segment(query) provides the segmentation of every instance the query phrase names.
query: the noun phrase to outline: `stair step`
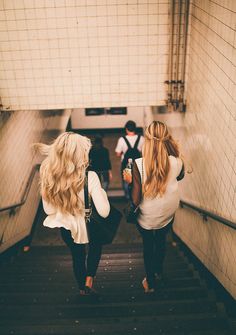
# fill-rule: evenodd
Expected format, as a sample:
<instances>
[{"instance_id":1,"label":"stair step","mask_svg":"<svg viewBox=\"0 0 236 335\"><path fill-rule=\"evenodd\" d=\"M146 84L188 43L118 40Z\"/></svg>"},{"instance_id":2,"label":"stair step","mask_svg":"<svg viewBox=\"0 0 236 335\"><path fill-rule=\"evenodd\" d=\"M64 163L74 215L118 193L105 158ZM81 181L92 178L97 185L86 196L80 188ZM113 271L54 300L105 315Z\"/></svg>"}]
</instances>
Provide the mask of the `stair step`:
<instances>
[{"instance_id":1,"label":"stair step","mask_svg":"<svg viewBox=\"0 0 236 335\"><path fill-rule=\"evenodd\" d=\"M194 300L190 301L170 301L166 302L160 301L149 301L149 304L143 303L136 303L135 306L130 304L89 304L84 299L84 303L79 304L55 305L50 306L46 305L29 305L22 307L22 305L6 306L0 308L1 317L3 322L12 319L12 314L15 316L13 320L17 320L25 318L35 319L35 321L40 321L41 318L57 319L66 318L69 320L79 317L80 318L94 318L117 317L149 316L189 314L198 313L217 313L217 308L214 302L205 300L197 301Z\"/></svg>"},{"instance_id":2,"label":"stair step","mask_svg":"<svg viewBox=\"0 0 236 335\"><path fill-rule=\"evenodd\" d=\"M169 300L176 300L199 299L208 297L208 294L205 288L198 287L178 288L159 289L153 297L150 297L144 294L141 288L137 289L133 288L132 291L125 291L121 292L120 287L114 288L101 290L101 294L100 301L104 303L135 302L148 301L148 299ZM23 304L21 305L38 303L39 304L62 304L67 302L76 300L75 293L69 293L62 291L57 294L50 292L44 292L40 293L36 292L33 296L31 292L11 292L13 293L6 292L2 292L0 298L0 303L3 304ZM81 297L79 297L77 301L81 301Z\"/></svg>"},{"instance_id":3,"label":"stair step","mask_svg":"<svg viewBox=\"0 0 236 335\"><path fill-rule=\"evenodd\" d=\"M137 265L142 265L144 264L142 255L141 257L137 257L117 258L102 258L99 264L102 265L109 264L112 266L124 266L131 263ZM72 260L71 254L67 256L69 257L59 257L52 259L41 259L37 260L37 264L40 266L44 267L59 266L66 266L71 264ZM18 269L31 267L35 267L36 259L32 258L30 259L25 259L11 264L7 264L6 269ZM165 260L165 265L170 266L172 266L184 264L188 264L188 262L182 257L168 258L168 256ZM1 266L2 269L4 269L4 266Z\"/></svg>"},{"instance_id":4,"label":"stair step","mask_svg":"<svg viewBox=\"0 0 236 335\"><path fill-rule=\"evenodd\" d=\"M117 257L113 257L109 254L108 256L101 259L100 263L101 265L109 263L113 266L120 266L125 265L130 262L131 262L138 265L143 263L143 257L142 255L134 257L130 256L130 257L123 258ZM38 260L37 263L41 265L40 266L63 265L63 266L71 263L72 260L71 255L69 255L65 257L58 257ZM34 257L32 257L29 259L23 258L20 260L11 264L7 264L6 268L12 269L15 268L19 269L23 267L26 268L30 266L35 266L36 261ZM166 257L165 262L165 264L171 265L180 264L186 264L187 262L183 257L177 256L173 258L170 258ZM4 266L1 267L4 269Z\"/></svg>"},{"instance_id":5,"label":"stair step","mask_svg":"<svg viewBox=\"0 0 236 335\"><path fill-rule=\"evenodd\" d=\"M220 318L216 314L204 313L204 314L164 316L134 317L110 318L102 318L96 319L92 318L88 319L82 319L78 317L70 320L69 325L67 320L62 318L58 319L50 319L40 320L40 323L31 319L27 320L19 320L19 323L4 327L0 327L1 334L8 334L27 335L31 334L38 335L50 334L65 335L82 334L84 335L93 333L101 335L108 334L176 334L176 332L180 332L182 334L190 335L192 330L196 331L209 330L223 331L227 328L227 324L224 319Z\"/></svg>"},{"instance_id":6,"label":"stair step","mask_svg":"<svg viewBox=\"0 0 236 335\"><path fill-rule=\"evenodd\" d=\"M8 283L29 282L37 281L42 282L52 281L53 282L62 282L73 283L74 279L70 269L70 273L65 271L61 272L55 272L51 274L45 273L33 274L35 273L23 274L16 274L11 276L5 276L0 279L0 284ZM141 278L144 274L144 269L137 270L133 268L128 271L123 272L117 271L112 270L107 268L99 269L97 277L105 279L110 279L119 277L120 278L127 278L125 279L141 276ZM177 270L167 269L164 275L170 278L191 277L193 276L193 272L189 269Z\"/></svg>"},{"instance_id":7,"label":"stair step","mask_svg":"<svg viewBox=\"0 0 236 335\"><path fill-rule=\"evenodd\" d=\"M117 277L118 275L122 278L126 276L127 280L128 279L130 275L134 275L138 277L140 274L141 276L145 273L144 268L136 268L131 266L128 271L123 272L121 271L116 271L108 267L106 268L100 268L97 275L98 277L102 277L107 276L104 278L110 278ZM192 277L194 273L190 268L179 269L173 270L172 268L168 268L164 270L164 274L163 274L165 278L175 278L188 277Z\"/></svg>"},{"instance_id":8,"label":"stair step","mask_svg":"<svg viewBox=\"0 0 236 335\"><path fill-rule=\"evenodd\" d=\"M113 243L113 244L103 246L103 253L111 253L118 252L123 253L132 252L138 252L142 251L142 243L116 243L118 244ZM43 253L47 253L52 254L52 252L58 254L70 253L66 245L54 246L49 246L51 245L47 246L34 246L31 248L31 252L39 253L42 255ZM170 243L167 243L167 247L171 246ZM170 249L172 248L167 248Z\"/></svg>"},{"instance_id":9,"label":"stair step","mask_svg":"<svg viewBox=\"0 0 236 335\"><path fill-rule=\"evenodd\" d=\"M21 274L22 272L26 274L29 273L42 273L46 272L48 273L55 272L55 270L60 271L65 271L72 268L72 261L64 261L59 263L45 264L38 263L38 266L36 267L32 265L16 266L8 267L5 271L3 268L4 275L6 275L14 273ZM143 269L144 266L143 261L132 261L134 260L127 261L122 262L106 261L100 262L99 269L101 270L105 268L109 268L109 270L117 272L122 272L127 271L130 267L138 269ZM172 262L170 263L165 263L165 269L169 270L182 269L188 269L188 264L184 262Z\"/></svg>"},{"instance_id":10,"label":"stair step","mask_svg":"<svg viewBox=\"0 0 236 335\"><path fill-rule=\"evenodd\" d=\"M48 291L53 292L57 292L62 290L65 292L71 292L76 289L76 283L73 285L65 285L64 283L50 282L40 283L42 282L33 282L27 283L23 282L19 282L16 286L11 283L6 283L1 285L2 291L7 292L33 292L31 293L38 292L46 292ZM134 281L134 279L128 279L126 278L122 280L120 279L108 280L104 281L97 278L95 284L99 291L103 286L105 289L110 288L119 287L121 291L126 288L126 289L135 288L141 288L141 280L143 279L143 275L138 278L137 276ZM171 279L173 278L163 280L158 283L158 286L165 288L170 288L193 287L200 287L200 280L197 278L188 278L182 277L184 278Z\"/></svg>"},{"instance_id":11,"label":"stair step","mask_svg":"<svg viewBox=\"0 0 236 335\"><path fill-rule=\"evenodd\" d=\"M32 247L29 252L25 253L22 253L22 259L30 259L32 256L32 259L44 259L65 258L70 257L70 253L69 248L66 247L62 249L60 247L59 251L53 249L58 247L52 247L47 250L44 250L44 248L40 248L40 250L36 250ZM125 259L128 257L142 257L143 251L141 247L140 249L132 251L133 250L124 250L114 249L109 251L103 249L102 254L102 259L108 258L120 259L124 258ZM176 257L180 257L180 254L177 248L172 248L168 249L167 247L166 252L166 257L174 258Z\"/></svg>"},{"instance_id":12,"label":"stair step","mask_svg":"<svg viewBox=\"0 0 236 335\"><path fill-rule=\"evenodd\" d=\"M54 266L52 267L59 266L69 264L72 262L71 255L50 257L46 256L42 258L38 258L31 255L30 256L24 254L21 259L15 259L12 263L2 264L0 266L1 272L7 269L11 270L12 269L30 268L35 267L36 262L39 265L44 267L49 266ZM115 265L122 265L127 264L130 260L135 264L143 264L143 258L142 254L134 256L128 255L122 259L119 255L112 255L108 254L107 257L103 257L99 263L103 265L107 262L111 263ZM176 264L187 264L186 260L181 256L177 255L171 257L166 255L165 261L165 265L170 266Z\"/></svg>"}]
</instances>

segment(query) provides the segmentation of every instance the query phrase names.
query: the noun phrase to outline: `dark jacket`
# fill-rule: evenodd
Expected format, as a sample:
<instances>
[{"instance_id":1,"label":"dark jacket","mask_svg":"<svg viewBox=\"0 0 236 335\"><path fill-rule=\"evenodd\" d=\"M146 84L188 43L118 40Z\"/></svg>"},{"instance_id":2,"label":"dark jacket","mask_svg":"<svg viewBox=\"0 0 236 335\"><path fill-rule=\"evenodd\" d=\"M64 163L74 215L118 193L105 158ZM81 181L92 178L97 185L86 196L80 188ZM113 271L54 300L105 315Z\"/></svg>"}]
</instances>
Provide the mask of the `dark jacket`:
<instances>
[{"instance_id":1,"label":"dark jacket","mask_svg":"<svg viewBox=\"0 0 236 335\"><path fill-rule=\"evenodd\" d=\"M111 164L109 156L109 152L107 148L103 147L99 148L93 147L91 150L89 155L90 159L90 167L92 171L98 172L111 170Z\"/></svg>"}]
</instances>

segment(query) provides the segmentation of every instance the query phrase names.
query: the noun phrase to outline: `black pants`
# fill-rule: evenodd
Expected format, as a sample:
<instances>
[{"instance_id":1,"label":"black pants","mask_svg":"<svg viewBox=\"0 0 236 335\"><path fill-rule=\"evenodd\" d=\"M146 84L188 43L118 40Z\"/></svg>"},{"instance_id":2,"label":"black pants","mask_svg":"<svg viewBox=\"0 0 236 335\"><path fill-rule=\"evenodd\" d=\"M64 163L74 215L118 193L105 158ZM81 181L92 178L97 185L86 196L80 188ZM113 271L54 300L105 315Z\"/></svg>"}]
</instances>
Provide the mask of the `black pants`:
<instances>
[{"instance_id":1,"label":"black pants","mask_svg":"<svg viewBox=\"0 0 236 335\"><path fill-rule=\"evenodd\" d=\"M163 228L154 230L147 230L138 225L138 229L142 237L143 241L143 253L144 263L146 274L148 284L149 288L154 288L155 284L155 274L161 275L163 270L163 264L165 256L166 248L166 236L173 222L173 219L168 225Z\"/></svg>"},{"instance_id":2,"label":"black pants","mask_svg":"<svg viewBox=\"0 0 236 335\"><path fill-rule=\"evenodd\" d=\"M78 244L74 242L71 236L71 232L63 228L60 228L61 234L63 240L70 249L72 257L74 274L78 284L79 289L83 290L85 286L86 275L87 276L95 277L96 273L101 256L102 250L102 244L97 244L90 242L88 246L88 250L87 261L86 258L86 244Z\"/></svg>"}]
</instances>

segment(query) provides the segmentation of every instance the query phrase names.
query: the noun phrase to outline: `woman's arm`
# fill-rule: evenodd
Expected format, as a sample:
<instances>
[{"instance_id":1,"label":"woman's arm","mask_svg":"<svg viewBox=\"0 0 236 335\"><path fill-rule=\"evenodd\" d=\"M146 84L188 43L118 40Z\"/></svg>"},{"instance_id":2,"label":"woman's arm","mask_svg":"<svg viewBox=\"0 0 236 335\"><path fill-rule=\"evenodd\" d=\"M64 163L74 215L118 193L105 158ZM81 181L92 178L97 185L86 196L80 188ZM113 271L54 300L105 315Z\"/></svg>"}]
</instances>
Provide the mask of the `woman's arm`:
<instances>
[{"instance_id":1,"label":"woman's arm","mask_svg":"<svg viewBox=\"0 0 236 335\"><path fill-rule=\"evenodd\" d=\"M131 195L133 204L137 207L141 203L142 197L142 188L141 177L136 163L134 161L132 172L132 178Z\"/></svg>"},{"instance_id":2,"label":"woman's arm","mask_svg":"<svg viewBox=\"0 0 236 335\"><path fill-rule=\"evenodd\" d=\"M110 209L110 205L107 196L106 192L102 189L100 181L96 173L92 171L89 171L88 176L88 187L89 193L91 196L94 204L99 215L105 218L109 215Z\"/></svg>"},{"instance_id":3,"label":"woman's arm","mask_svg":"<svg viewBox=\"0 0 236 335\"><path fill-rule=\"evenodd\" d=\"M121 157L123 152L122 139L122 137L120 137L117 143L117 145L115 149L115 152L118 157Z\"/></svg>"}]
</instances>

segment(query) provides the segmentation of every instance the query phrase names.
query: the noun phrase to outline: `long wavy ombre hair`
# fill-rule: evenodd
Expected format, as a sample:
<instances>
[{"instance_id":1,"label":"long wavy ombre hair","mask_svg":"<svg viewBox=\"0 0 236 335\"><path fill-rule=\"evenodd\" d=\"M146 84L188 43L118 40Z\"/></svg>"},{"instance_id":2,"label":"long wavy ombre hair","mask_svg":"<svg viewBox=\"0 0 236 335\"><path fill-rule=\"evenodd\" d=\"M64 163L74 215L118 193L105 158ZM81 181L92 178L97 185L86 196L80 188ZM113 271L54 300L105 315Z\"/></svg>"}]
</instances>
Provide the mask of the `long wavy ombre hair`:
<instances>
[{"instance_id":1,"label":"long wavy ombre hair","mask_svg":"<svg viewBox=\"0 0 236 335\"><path fill-rule=\"evenodd\" d=\"M72 132L65 132L58 137L51 145L47 145L39 143L34 145L43 154L47 155L47 158L42 162L40 170L40 186L43 199L63 213L75 215L83 212L83 204L77 195L84 186L85 172L89 162L88 154L92 144L88 138Z\"/></svg>"},{"instance_id":2,"label":"long wavy ombre hair","mask_svg":"<svg viewBox=\"0 0 236 335\"><path fill-rule=\"evenodd\" d=\"M153 198L157 196L161 196L165 193L168 176L170 168L169 157L167 156L172 155L178 158L180 154L178 146L169 133L167 126L163 123L158 121L154 121L146 128L145 135L145 140L143 148L143 153L144 163L146 174L146 179L143 185L143 196L146 198Z\"/></svg>"}]
</instances>

